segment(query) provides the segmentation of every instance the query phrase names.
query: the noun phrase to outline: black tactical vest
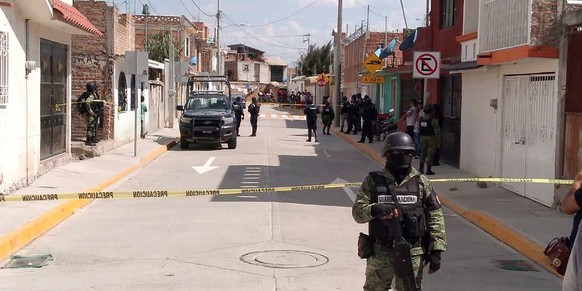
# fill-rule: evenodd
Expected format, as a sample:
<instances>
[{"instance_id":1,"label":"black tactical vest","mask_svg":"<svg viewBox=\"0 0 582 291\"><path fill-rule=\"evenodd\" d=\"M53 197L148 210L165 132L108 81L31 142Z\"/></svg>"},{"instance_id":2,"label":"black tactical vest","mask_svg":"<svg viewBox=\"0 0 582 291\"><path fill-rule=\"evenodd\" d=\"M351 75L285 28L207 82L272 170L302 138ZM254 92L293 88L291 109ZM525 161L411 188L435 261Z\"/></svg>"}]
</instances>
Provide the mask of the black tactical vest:
<instances>
[{"instance_id":1,"label":"black tactical vest","mask_svg":"<svg viewBox=\"0 0 582 291\"><path fill-rule=\"evenodd\" d=\"M317 108L316 106L312 104L313 105L308 105L307 110L307 119L310 121L317 120Z\"/></svg>"},{"instance_id":2,"label":"black tactical vest","mask_svg":"<svg viewBox=\"0 0 582 291\"><path fill-rule=\"evenodd\" d=\"M387 203L394 205L392 193L394 193L398 200L400 206L399 210L402 228L402 235L409 242L414 243L420 240L423 236L426 230L424 211L423 204L420 194L420 186L419 188L420 176L413 177L403 185L397 186L395 182L376 172L369 173L374 181L375 187L371 197L371 203ZM395 218L387 221L374 218L369 223L369 235L383 243L390 243L396 239L396 230L397 224Z\"/></svg>"},{"instance_id":3,"label":"black tactical vest","mask_svg":"<svg viewBox=\"0 0 582 291\"><path fill-rule=\"evenodd\" d=\"M430 118L428 119L423 117L419 121L419 132L421 136L431 136L435 135L434 128L432 124L432 118Z\"/></svg>"}]
</instances>

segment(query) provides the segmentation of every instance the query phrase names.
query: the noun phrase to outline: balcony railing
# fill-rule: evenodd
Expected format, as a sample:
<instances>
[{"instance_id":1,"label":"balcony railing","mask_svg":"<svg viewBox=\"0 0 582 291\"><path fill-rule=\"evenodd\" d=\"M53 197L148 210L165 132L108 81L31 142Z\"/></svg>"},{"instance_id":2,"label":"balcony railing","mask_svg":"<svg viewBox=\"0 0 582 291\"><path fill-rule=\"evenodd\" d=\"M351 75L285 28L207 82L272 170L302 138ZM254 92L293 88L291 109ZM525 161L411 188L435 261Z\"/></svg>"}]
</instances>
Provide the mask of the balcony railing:
<instances>
[{"instance_id":1,"label":"balcony railing","mask_svg":"<svg viewBox=\"0 0 582 291\"><path fill-rule=\"evenodd\" d=\"M479 18L480 24L479 33L480 51L485 52L518 46L529 43L530 27L531 0L494 0L492 1L482 0L482 4Z\"/></svg>"}]
</instances>

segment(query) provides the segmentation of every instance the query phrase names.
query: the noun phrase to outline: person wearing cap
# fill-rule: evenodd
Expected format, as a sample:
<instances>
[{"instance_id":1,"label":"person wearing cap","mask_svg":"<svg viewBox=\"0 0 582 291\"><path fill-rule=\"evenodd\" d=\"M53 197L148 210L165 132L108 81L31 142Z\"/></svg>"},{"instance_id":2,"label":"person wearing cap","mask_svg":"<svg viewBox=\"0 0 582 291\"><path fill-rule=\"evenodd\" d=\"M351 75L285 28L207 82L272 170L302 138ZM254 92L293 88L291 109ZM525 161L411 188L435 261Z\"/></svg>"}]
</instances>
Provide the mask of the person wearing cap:
<instances>
[{"instance_id":1,"label":"person wearing cap","mask_svg":"<svg viewBox=\"0 0 582 291\"><path fill-rule=\"evenodd\" d=\"M256 97L252 97L252 103L248 106L248 111L250 115L250 121L252 128L252 132L251 137L255 137L256 135L258 121L258 117L260 112L260 105L257 104L257 100Z\"/></svg>"},{"instance_id":2,"label":"person wearing cap","mask_svg":"<svg viewBox=\"0 0 582 291\"><path fill-rule=\"evenodd\" d=\"M367 259L366 278L363 290L368 291L390 290L392 279L395 275L394 248L397 238L397 233L401 233L405 240L411 247L410 251L416 287L420 291L424 265L429 265L429 275L439 270L441 265L441 253L447 249L446 234L442 206L434 189L429 179L414 168L411 164L415 149L412 139L408 134L401 132L396 132L388 135L384 143L382 153L386 160L384 169L374 172L370 172L361 185L352 209L352 216L358 224L368 223L369 232L367 242L369 248L374 250L361 258ZM396 290L404 290L402 278L396 277ZM400 224L396 223L396 219L400 220ZM397 203L393 202L395 196Z\"/></svg>"}]
</instances>

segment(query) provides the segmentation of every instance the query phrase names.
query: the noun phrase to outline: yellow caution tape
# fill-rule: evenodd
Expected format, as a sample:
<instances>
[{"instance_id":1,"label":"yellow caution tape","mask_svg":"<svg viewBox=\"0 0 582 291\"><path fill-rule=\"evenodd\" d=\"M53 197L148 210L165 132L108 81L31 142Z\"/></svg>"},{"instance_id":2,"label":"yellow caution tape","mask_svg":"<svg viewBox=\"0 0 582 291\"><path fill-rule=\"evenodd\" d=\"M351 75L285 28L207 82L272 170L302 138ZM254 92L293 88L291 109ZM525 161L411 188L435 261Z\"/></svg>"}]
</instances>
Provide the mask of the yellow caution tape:
<instances>
[{"instance_id":1,"label":"yellow caution tape","mask_svg":"<svg viewBox=\"0 0 582 291\"><path fill-rule=\"evenodd\" d=\"M61 107L65 106L70 103L61 103L59 104L55 104L54 106L54 110L57 111L61 111ZM103 100L95 100L91 102L100 102L106 104L115 106L115 104L114 103ZM84 103L86 102L70 102L71 105L76 104ZM119 111L121 108L121 106L117 106Z\"/></svg>"},{"instance_id":2,"label":"yellow caution tape","mask_svg":"<svg viewBox=\"0 0 582 291\"><path fill-rule=\"evenodd\" d=\"M333 189L347 187L359 187L362 182L349 182L347 183L342 183L311 185L273 187L253 188L225 189L191 189L175 191L159 190L112 191L64 193L9 195L0 195L0 203L7 202L24 202L47 201L68 200L79 199L84 200L105 199L129 199L183 197L205 196L216 195L229 195L274 192L289 192L313 190ZM515 183L567 184L571 184L573 180L522 178L447 178L445 179L434 179L430 182L492 182Z\"/></svg>"}]
</instances>

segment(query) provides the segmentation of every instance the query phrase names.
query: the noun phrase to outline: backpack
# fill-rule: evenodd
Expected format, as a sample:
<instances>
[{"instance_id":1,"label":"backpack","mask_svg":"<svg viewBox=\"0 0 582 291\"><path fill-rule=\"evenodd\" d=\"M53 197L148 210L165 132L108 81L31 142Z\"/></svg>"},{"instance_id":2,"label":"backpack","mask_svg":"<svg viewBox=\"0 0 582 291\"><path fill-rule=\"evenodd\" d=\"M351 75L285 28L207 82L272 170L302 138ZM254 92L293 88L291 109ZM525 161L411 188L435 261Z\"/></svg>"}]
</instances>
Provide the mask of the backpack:
<instances>
[{"instance_id":1,"label":"backpack","mask_svg":"<svg viewBox=\"0 0 582 291\"><path fill-rule=\"evenodd\" d=\"M84 92L78 97L77 101L76 106L79 113L83 114L88 112L86 105L86 100L89 95L89 93L88 92Z\"/></svg>"}]
</instances>

